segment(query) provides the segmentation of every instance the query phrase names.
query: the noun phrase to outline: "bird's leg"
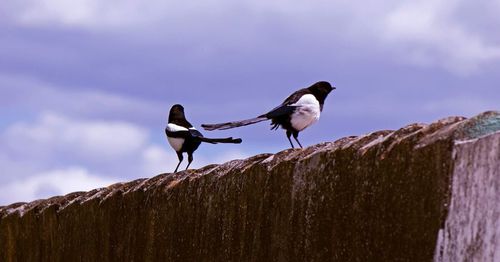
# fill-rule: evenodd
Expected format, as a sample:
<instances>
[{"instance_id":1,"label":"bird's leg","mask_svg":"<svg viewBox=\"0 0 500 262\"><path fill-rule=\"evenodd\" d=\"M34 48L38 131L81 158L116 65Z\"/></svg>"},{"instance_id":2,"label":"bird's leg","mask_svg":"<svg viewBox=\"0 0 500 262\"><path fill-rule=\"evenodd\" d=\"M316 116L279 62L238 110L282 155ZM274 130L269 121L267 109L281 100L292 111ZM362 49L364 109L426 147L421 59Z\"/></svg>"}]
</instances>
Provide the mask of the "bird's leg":
<instances>
[{"instance_id":1,"label":"bird's leg","mask_svg":"<svg viewBox=\"0 0 500 262\"><path fill-rule=\"evenodd\" d=\"M286 134L288 139L290 143L292 148L294 148L294 146L291 139L292 132L288 130L287 129Z\"/></svg>"},{"instance_id":2,"label":"bird's leg","mask_svg":"<svg viewBox=\"0 0 500 262\"><path fill-rule=\"evenodd\" d=\"M186 168L187 171L189 167L193 160L193 154L192 152L188 152L188 164Z\"/></svg>"},{"instance_id":3,"label":"bird's leg","mask_svg":"<svg viewBox=\"0 0 500 262\"><path fill-rule=\"evenodd\" d=\"M183 157L182 152L177 152L177 157L178 155L179 162L174 172L175 173L176 173L180 165L183 160Z\"/></svg>"},{"instance_id":4,"label":"bird's leg","mask_svg":"<svg viewBox=\"0 0 500 262\"><path fill-rule=\"evenodd\" d=\"M298 139L298 136L299 132L293 132L293 136L296 142L299 144L300 148L303 148L301 144Z\"/></svg>"}]
</instances>

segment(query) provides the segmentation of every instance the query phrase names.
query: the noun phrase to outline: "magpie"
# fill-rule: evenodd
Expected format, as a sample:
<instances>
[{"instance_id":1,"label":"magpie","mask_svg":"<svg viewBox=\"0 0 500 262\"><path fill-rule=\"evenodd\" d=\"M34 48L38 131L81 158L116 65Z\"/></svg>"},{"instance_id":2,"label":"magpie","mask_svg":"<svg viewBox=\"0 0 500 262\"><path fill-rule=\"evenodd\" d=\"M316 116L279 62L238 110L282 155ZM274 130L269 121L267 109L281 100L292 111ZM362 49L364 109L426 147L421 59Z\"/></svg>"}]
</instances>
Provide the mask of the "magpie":
<instances>
[{"instance_id":1,"label":"magpie","mask_svg":"<svg viewBox=\"0 0 500 262\"><path fill-rule=\"evenodd\" d=\"M193 160L193 154L202 142L214 144L221 143L231 143L238 144L242 142L241 138L233 139L232 137L226 138L206 138L187 121L184 111L184 106L177 104L171 107L169 114L168 123L165 129L165 131L168 141L172 148L176 151L179 161L174 173L178 170L179 166L183 160L183 154L184 152L188 154L188 163L186 170L188 169Z\"/></svg>"},{"instance_id":2,"label":"magpie","mask_svg":"<svg viewBox=\"0 0 500 262\"><path fill-rule=\"evenodd\" d=\"M302 146L298 139L298 134L303 130L317 121L323 108L324 102L329 93L336 88L331 86L330 82L320 81L307 88L301 89L293 93L280 105L270 111L255 118L239 121L229 122L217 124L202 124L203 128L208 131L217 130L224 130L249 125L268 120L271 120L271 130L275 130L280 127L286 130L287 137L292 147L294 146L290 137L293 136L298 145L302 148Z\"/></svg>"}]
</instances>

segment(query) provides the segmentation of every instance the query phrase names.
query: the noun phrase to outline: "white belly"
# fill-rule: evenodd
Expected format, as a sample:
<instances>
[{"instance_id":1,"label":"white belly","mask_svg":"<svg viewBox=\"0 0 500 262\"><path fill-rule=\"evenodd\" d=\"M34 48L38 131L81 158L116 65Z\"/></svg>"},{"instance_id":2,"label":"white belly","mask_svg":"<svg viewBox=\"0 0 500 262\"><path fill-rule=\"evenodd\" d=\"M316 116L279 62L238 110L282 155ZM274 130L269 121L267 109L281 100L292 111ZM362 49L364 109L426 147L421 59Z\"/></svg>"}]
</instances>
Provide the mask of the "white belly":
<instances>
[{"instance_id":1,"label":"white belly","mask_svg":"<svg viewBox=\"0 0 500 262\"><path fill-rule=\"evenodd\" d=\"M184 143L185 139L183 138L177 138L167 137L168 139L168 141L172 148L177 152L179 152L181 149Z\"/></svg>"},{"instance_id":2,"label":"white belly","mask_svg":"<svg viewBox=\"0 0 500 262\"><path fill-rule=\"evenodd\" d=\"M298 131L301 131L318 121L320 117L320 106L318 101L313 95L310 94L302 96L294 105L299 107L296 110L291 116L291 124L294 129Z\"/></svg>"},{"instance_id":3,"label":"white belly","mask_svg":"<svg viewBox=\"0 0 500 262\"><path fill-rule=\"evenodd\" d=\"M179 151L180 151L184 143L185 139L183 138L179 138L167 137L169 143L174 150L178 152ZM187 131L188 129L186 128L172 123L168 123L167 128L168 131L172 132L183 131Z\"/></svg>"}]
</instances>

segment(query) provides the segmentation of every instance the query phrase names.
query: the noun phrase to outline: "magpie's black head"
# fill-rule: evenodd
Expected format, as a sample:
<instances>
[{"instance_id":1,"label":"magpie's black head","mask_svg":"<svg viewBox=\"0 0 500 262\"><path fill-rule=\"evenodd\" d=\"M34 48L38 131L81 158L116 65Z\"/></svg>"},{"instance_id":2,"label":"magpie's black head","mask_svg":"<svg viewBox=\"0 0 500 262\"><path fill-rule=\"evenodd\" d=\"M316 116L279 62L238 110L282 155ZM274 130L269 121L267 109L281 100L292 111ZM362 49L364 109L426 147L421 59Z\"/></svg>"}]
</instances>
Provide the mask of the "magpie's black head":
<instances>
[{"instance_id":1,"label":"magpie's black head","mask_svg":"<svg viewBox=\"0 0 500 262\"><path fill-rule=\"evenodd\" d=\"M184 108L183 106L179 104L176 104L172 106L170 110L168 122L171 123L172 123L176 120L185 120Z\"/></svg>"},{"instance_id":2,"label":"magpie's black head","mask_svg":"<svg viewBox=\"0 0 500 262\"><path fill-rule=\"evenodd\" d=\"M319 101L322 105L324 102L324 101L328 95L332 90L337 89L334 87L332 87L330 83L325 81L321 81L314 84L308 88L311 92Z\"/></svg>"}]
</instances>

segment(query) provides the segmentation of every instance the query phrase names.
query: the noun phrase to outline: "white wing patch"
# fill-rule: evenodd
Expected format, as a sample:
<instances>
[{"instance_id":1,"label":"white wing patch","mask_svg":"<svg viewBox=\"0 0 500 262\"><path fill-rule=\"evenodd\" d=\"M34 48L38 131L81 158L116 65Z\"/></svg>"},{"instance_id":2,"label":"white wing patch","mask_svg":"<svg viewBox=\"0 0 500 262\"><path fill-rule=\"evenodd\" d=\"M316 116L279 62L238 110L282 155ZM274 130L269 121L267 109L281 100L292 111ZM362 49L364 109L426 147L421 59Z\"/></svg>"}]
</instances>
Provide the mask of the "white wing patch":
<instances>
[{"instance_id":1,"label":"white wing patch","mask_svg":"<svg viewBox=\"0 0 500 262\"><path fill-rule=\"evenodd\" d=\"M291 116L291 124L294 129L298 131L301 131L318 121L320 117L320 108L319 101L311 94L305 94L295 103L291 105L298 106L298 107L295 111Z\"/></svg>"},{"instance_id":2,"label":"white wing patch","mask_svg":"<svg viewBox=\"0 0 500 262\"><path fill-rule=\"evenodd\" d=\"M167 126L167 130L171 132L182 131L188 131L188 129L184 127L171 123L168 123Z\"/></svg>"}]
</instances>

